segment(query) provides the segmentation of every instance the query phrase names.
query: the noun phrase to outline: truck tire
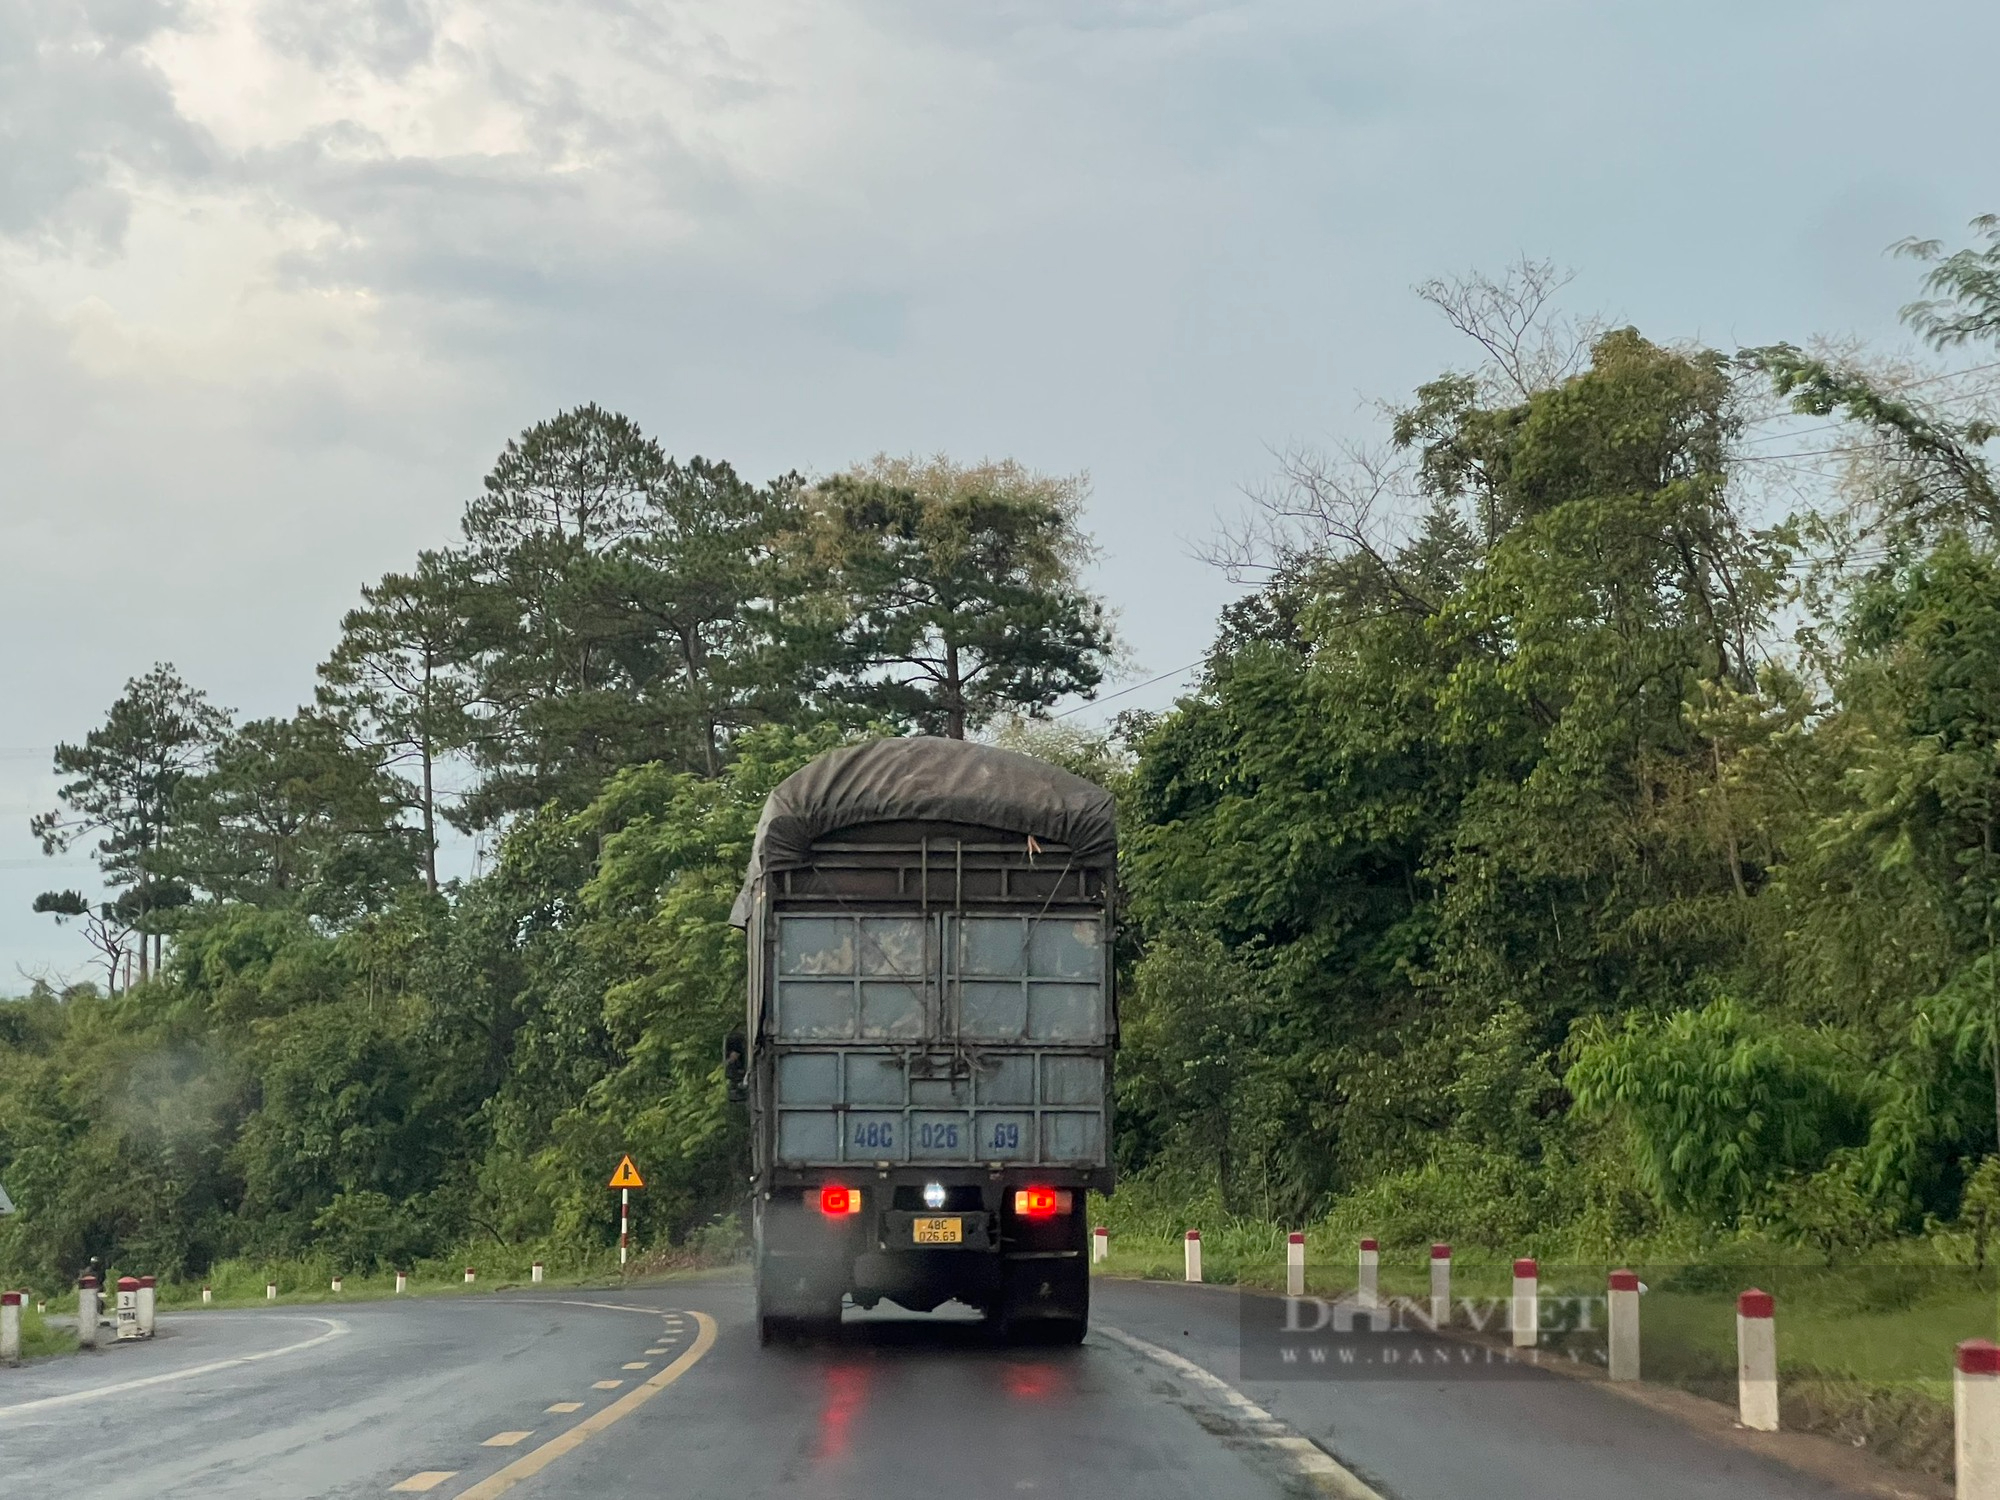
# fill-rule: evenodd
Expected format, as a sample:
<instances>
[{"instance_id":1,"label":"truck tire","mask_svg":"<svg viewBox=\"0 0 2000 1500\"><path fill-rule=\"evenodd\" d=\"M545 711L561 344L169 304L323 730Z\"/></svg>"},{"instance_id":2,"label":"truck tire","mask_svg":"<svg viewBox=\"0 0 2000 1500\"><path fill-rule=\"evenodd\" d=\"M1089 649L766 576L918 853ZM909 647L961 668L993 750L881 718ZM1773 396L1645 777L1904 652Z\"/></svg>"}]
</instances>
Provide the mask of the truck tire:
<instances>
[{"instance_id":1,"label":"truck tire","mask_svg":"<svg viewBox=\"0 0 2000 1500\"><path fill-rule=\"evenodd\" d=\"M1005 1266L998 1321L1001 1337L1007 1342L1044 1345L1073 1345L1081 1342L1087 1329L1090 1299L1088 1264L1082 1258L1015 1260Z\"/></svg>"},{"instance_id":2,"label":"truck tire","mask_svg":"<svg viewBox=\"0 0 2000 1500\"><path fill-rule=\"evenodd\" d=\"M767 1347L775 1343L796 1342L810 1338L829 1338L836 1335L842 1320L842 1297L836 1291L829 1302L822 1292L811 1305L803 1304L798 1295L774 1294L766 1266L760 1260L755 1273L755 1318L760 1346Z\"/></svg>"}]
</instances>

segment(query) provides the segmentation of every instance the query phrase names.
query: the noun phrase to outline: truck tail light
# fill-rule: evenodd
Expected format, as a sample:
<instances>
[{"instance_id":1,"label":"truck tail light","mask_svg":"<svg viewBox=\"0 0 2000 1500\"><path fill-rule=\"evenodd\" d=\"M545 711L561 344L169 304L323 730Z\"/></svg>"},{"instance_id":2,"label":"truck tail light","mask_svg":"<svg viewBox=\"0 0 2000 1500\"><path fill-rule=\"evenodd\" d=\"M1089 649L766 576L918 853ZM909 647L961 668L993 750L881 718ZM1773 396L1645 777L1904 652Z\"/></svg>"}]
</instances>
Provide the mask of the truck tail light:
<instances>
[{"instance_id":1,"label":"truck tail light","mask_svg":"<svg viewBox=\"0 0 2000 1500\"><path fill-rule=\"evenodd\" d=\"M837 1217L858 1214L861 1208L861 1189L829 1184L820 1188L819 1199L820 1212L830 1217Z\"/></svg>"},{"instance_id":2,"label":"truck tail light","mask_svg":"<svg viewBox=\"0 0 2000 1500\"><path fill-rule=\"evenodd\" d=\"M1045 1219L1070 1212L1074 1196L1070 1190L1045 1187L1029 1187L1015 1191L1014 1210L1017 1216L1033 1219Z\"/></svg>"}]
</instances>

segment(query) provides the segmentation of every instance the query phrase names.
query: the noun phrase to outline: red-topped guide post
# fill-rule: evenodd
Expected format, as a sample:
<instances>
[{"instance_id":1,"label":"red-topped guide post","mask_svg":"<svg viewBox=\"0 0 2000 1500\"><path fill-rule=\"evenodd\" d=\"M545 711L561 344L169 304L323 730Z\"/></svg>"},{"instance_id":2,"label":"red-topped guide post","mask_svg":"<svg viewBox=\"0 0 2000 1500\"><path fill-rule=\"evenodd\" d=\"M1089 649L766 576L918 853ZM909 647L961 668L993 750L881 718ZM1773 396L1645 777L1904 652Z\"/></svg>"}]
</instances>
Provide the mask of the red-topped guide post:
<instances>
[{"instance_id":1,"label":"red-topped guide post","mask_svg":"<svg viewBox=\"0 0 2000 1500\"><path fill-rule=\"evenodd\" d=\"M1092 1232L1092 1257L1093 1263L1105 1261L1108 1257L1109 1229L1105 1226L1096 1226Z\"/></svg>"},{"instance_id":2,"label":"red-topped guide post","mask_svg":"<svg viewBox=\"0 0 2000 1500\"><path fill-rule=\"evenodd\" d=\"M1518 1348L1532 1348L1538 1344L1539 1323L1538 1268L1535 1259L1524 1257L1514 1261L1510 1324L1512 1345Z\"/></svg>"},{"instance_id":3,"label":"red-topped guide post","mask_svg":"<svg viewBox=\"0 0 2000 1500\"><path fill-rule=\"evenodd\" d=\"M1373 1308L1379 1305L1379 1246L1375 1238L1364 1238L1359 1243L1357 1262L1357 1300L1362 1307Z\"/></svg>"},{"instance_id":4,"label":"red-topped guide post","mask_svg":"<svg viewBox=\"0 0 2000 1500\"><path fill-rule=\"evenodd\" d=\"M1954 1381L1956 1500L2000 1500L2000 1346L1989 1340L1978 1339L1961 1342L1956 1349Z\"/></svg>"},{"instance_id":5,"label":"red-topped guide post","mask_svg":"<svg viewBox=\"0 0 2000 1500\"><path fill-rule=\"evenodd\" d=\"M1639 1281L1637 1275L1627 1268L1611 1271L1608 1280L1608 1375L1613 1381L1637 1381L1640 1375Z\"/></svg>"},{"instance_id":6,"label":"red-topped guide post","mask_svg":"<svg viewBox=\"0 0 2000 1500\"><path fill-rule=\"evenodd\" d=\"M1287 1295L1291 1297L1301 1297L1305 1295L1305 1235L1301 1232L1290 1232L1287 1241Z\"/></svg>"},{"instance_id":7,"label":"red-topped guide post","mask_svg":"<svg viewBox=\"0 0 2000 1500\"><path fill-rule=\"evenodd\" d=\"M155 1332L157 1288L157 1277L143 1275L139 1280L137 1295L137 1308L139 1333L142 1338L152 1338Z\"/></svg>"},{"instance_id":8,"label":"red-topped guide post","mask_svg":"<svg viewBox=\"0 0 2000 1500\"><path fill-rule=\"evenodd\" d=\"M1446 1327L1450 1321L1451 1283L1451 1245L1438 1241L1430 1247L1430 1319L1434 1327Z\"/></svg>"},{"instance_id":9,"label":"red-topped guide post","mask_svg":"<svg viewBox=\"0 0 2000 1500\"><path fill-rule=\"evenodd\" d=\"M23 1294L17 1291L0 1292L0 1363L15 1364L21 1360L22 1335L21 1331Z\"/></svg>"},{"instance_id":10,"label":"red-topped guide post","mask_svg":"<svg viewBox=\"0 0 2000 1500\"><path fill-rule=\"evenodd\" d=\"M1185 1278L1187 1282L1198 1283L1202 1281L1202 1254L1199 1230L1189 1229L1185 1236Z\"/></svg>"},{"instance_id":11,"label":"red-topped guide post","mask_svg":"<svg viewBox=\"0 0 2000 1500\"><path fill-rule=\"evenodd\" d=\"M78 1335L80 1348L94 1348L98 1341L98 1326L100 1314L100 1282L95 1274L86 1273L78 1281Z\"/></svg>"},{"instance_id":12,"label":"red-topped guide post","mask_svg":"<svg viewBox=\"0 0 2000 1500\"><path fill-rule=\"evenodd\" d=\"M1744 1427L1759 1431L1778 1431L1779 1423L1774 1300L1770 1294L1754 1287L1739 1294L1737 1309L1739 1384L1739 1420Z\"/></svg>"}]
</instances>

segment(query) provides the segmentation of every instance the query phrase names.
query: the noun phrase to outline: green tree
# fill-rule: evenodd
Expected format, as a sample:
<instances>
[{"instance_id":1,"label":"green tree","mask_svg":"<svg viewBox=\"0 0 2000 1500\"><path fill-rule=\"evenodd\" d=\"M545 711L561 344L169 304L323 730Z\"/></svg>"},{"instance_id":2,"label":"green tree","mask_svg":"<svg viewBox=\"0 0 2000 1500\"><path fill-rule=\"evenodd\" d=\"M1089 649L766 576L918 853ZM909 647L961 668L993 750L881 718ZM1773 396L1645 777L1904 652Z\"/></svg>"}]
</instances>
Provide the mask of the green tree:
<instances>
[{"instance_id":1,"label":"green tree","mask_svg":"<svg viewBox=\"0 0 2000 1500\"><path fill-rule=\"evenodd\" d=\"M296 907L310 915L338 922L383 906L420 868L419 840L400 820L404 798L371 749L352 745L334 720L305 711L291 718L250 721L233 731L215 747L211 769L185 780L177 790L177 823L160 857L181 879L219 900Z\"/></svg>"},{"instance_id":2,"label":"green tree","mask_svg":"<svg viewBox=\"0 0 2000 1500\"><path fill-rule=\"evenodd\" d=\"M440 759L471 744L473 685L467 672L468 631L465 616L465 586L458 563L442 554L426 551L412 574L387 574L378 584L362 589L363 604L342 617L340 642L319 669L321 706L354 724L389 765L415 764L412 801L421 819L424 881L432 894L438 890L438 768Z\"/></svg>"},{"instance_id":3,"label":"green tree","mask_svg":"<svg viewBox=\"0 0 2000 1500\"><path fill-rule=\"evenodd\" d=\"M1010 461L963 468L942 460L885 459L822 483L809 497L811 512L799 544L821 590L815 646L833 666L833 681L853 702L958 739L1007 712L1042 713L1067 693L1092 694L1117 646L1105 609L1079 582L1091 545L1080 527L1083 481L1038 475Z\"/></svg>"},{"instance_id":4,"label":"green tree","mask_svg":"<svg viewBox=\"0 0 2000 1500\"><path fill-rule=\"evenodd\" d=\"M813 664L786 660L775 632L776 612L794 592L776 551L781 538L798 525L798 481L794 475L762 487L743 480L729 464L696 457L684 463L670 459L649 497L640 528L607 559L605 591L627 625L620 650L628 677L658 727L659 745L674 761L712 777L720 773L730 735L747 725L790 716L813 689Z\"/></svg>"},{"instance_id":5,"label":"green tree","mask_svg":"<svg viewBox=\"0 0 2000 1500\"><path fill-rule=\"evenodd\" d=\"M607 774L633 756L635 705L617 654L628 623L605 587L609 555L643 531L648 504L666 479L666 454L629 419L592 404L559 413L509 442L463 517L463 570L469 586L461 605L481 716L472 748L485 776L459 813L470 826L487 826L551 799L579 807Z\"/></svg>"},{"instance_id":6,"label":"green tree","mask_svg":"<svg viewBox=\"0 0 2000 1500\"><path fill-rule=\"evenodd\" d=\"M205 763L228 725L228 715L179 678L170 664L160 663L145 675L128 681L100 728L90 731L81 745L59 743L53 756L56 773L69 779L58 789L59 808L31 820L31 829L48 856L63 852L81 838L99 834L95 851L100 870L140 935L138 950L141 980L159 965L163 938L154 923L155 912L173 903L174 891L160 879L157 855L174 828L179 789Z\"/></svg>"}]
</instances>

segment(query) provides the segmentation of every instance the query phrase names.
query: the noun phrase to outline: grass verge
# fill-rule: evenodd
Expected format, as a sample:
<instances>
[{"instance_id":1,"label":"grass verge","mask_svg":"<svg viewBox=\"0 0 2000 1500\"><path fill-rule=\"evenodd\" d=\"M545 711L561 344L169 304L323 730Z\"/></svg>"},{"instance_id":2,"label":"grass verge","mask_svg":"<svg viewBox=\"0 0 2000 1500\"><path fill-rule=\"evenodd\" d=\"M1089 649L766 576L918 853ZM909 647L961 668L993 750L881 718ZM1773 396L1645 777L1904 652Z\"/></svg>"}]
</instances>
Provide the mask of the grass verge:
<instances>
[{"instance_id":1,"label":"grass verge","mask_svg":"<svg viewBox=\"0 0 2000 1500\"><path fill-rule=\"evenodd\" d=\"M1733 1406L1736 1400L1735 1296L1755 1285L1776 1297L1782 1424L1864 1448L1900 1467L1949 1481L1952 1470L1952 1361L1959 1341L1999 1334L1994 1273L1954 1264L1923 1242L1902 1245L1883 1264L1827 1266L1787 1248L1736 1240L1713 1247L1708 1258L1628 1261L1648 1289L1641 1302L1643 1377ZM1206 1282L1275 1291L1284 1287L1286 1234L1279 1226L1210 1214L1202 1224L1203 1274ZM1111 1230L1110 1257L1094 1269L1115 1276L1177 1280L1184 1278L1184 1239L1142 1220L1123 1227L1109 1204L1092 1205ZM1346 1226L1307 1228L1307 1292L1335 1296L1355 1286L1357 1238ZM1512 1257L1468 1246L1453 1254L1453 1297L1501 1300L1511 1291ZM1428 1299L1428 1245L1383 1245L1380 1279L1383 1294ZM1542 1262L1544 1294L1601 1295L1610 1265Z\"/></svg>"}]
</instances>

